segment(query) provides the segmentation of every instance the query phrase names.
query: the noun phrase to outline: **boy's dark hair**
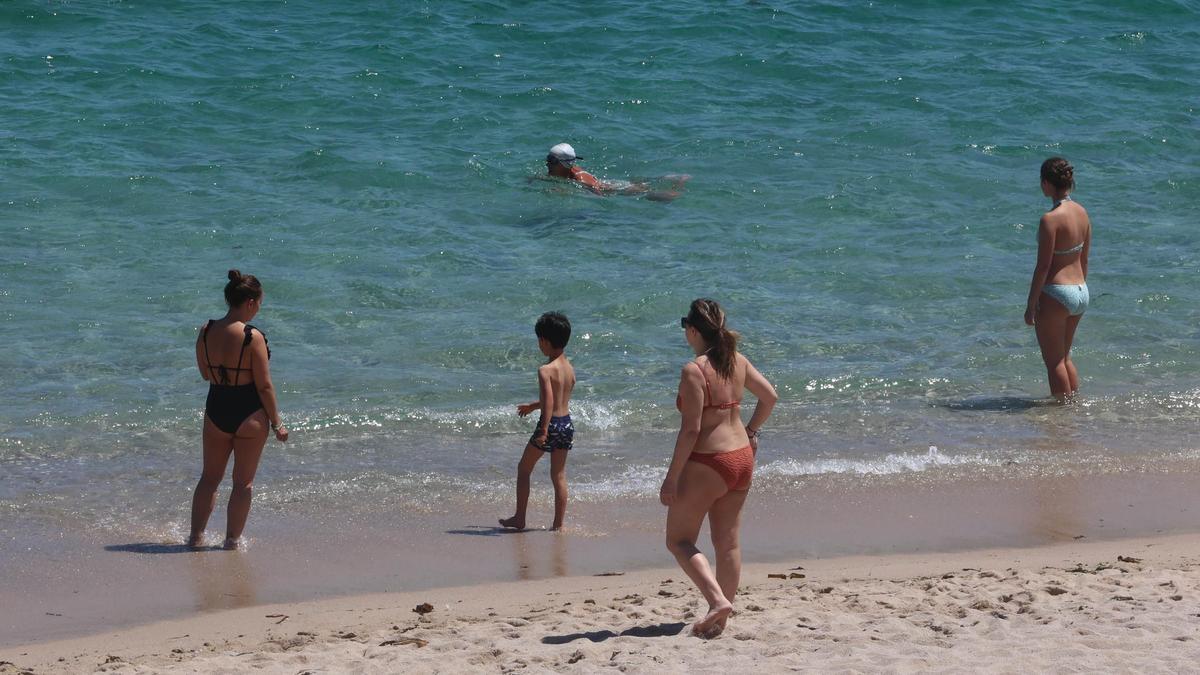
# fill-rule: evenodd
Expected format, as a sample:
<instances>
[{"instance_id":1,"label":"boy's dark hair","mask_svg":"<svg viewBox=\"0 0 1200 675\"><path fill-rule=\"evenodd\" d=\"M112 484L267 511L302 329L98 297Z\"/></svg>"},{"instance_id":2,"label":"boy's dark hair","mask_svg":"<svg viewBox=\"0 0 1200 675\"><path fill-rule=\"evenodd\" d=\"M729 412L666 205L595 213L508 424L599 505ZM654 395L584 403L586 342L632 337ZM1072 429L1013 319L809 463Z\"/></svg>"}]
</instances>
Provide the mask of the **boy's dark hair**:
<instances>
[{"instance_id":1,"label":"boy's dark hair","mask_svg":"<svg viewBox=\"0 0 1200 675\"><path fill-rule=\"evenodd\" d=\"M538 338L545 338L555 349L563 349L568 344L571 332L571 326L567 317L559 312L545 312L538 320L535 325L535 333Z\"/></svg>"}]
</instances>

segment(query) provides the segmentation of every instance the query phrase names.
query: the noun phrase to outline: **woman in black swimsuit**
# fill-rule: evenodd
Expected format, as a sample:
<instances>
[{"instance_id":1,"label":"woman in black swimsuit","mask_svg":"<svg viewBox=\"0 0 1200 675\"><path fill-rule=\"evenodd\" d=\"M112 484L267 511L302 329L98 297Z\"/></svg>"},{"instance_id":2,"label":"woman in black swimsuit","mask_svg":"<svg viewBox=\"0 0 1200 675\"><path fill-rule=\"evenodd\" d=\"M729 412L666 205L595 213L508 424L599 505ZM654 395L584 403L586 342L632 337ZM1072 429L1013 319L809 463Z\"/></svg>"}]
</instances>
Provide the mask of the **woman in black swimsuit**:
<instances>
[{"instance_id":1,"label":"woman in black swimsuit","mask_svg":"<svg viewBox=\"0 0 1200 675\"><path fill-rule=\"evenodd\" d=\"M203 471L193 497L189 546L201 547L205 527L215 505L217 488L223 478L230 454L234 455L233 486L229 501L226 537L223 547L228 550L236 549L251 506L252 484L261 454L267 439L268 425L279 441L286 442L289 433L281 424L269 370L270 353L265 336L248 323L260 310L263 293L260 282L253 276L230 270L224 293L229 310L223 319L209 321L201 327L196 345L197 365L203 378L210 383L206 405L203 432Z\"/></svg>"}]
</instances>

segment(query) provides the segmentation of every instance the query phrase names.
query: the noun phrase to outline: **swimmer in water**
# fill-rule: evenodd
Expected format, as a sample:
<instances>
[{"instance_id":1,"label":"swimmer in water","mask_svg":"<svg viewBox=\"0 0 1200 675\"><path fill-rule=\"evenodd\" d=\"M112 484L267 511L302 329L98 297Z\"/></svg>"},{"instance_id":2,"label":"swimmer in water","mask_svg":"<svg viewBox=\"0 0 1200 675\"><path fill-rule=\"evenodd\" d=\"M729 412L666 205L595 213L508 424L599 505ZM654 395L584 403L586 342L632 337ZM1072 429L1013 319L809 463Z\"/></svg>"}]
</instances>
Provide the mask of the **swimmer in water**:
<instances>
[{"instance_id":1,"label":"swimmer in water","mask_svg":"<svg viewBox=\"0 0 1200 675\"><path fill-rule=\"evenodd\" d=\"M687 175L675 175L663 177L671 182L671 190L652 190L649 183L642 181L620 181L602 180L576 165L576 161L581 159L570 144L560 143L551 147L546 158L547 176L574 181L596 194L603 196L615 194L630 195L644 195L652 201L670 201L680 196L684 184L691 177Z\"/></svg>"},{"instance_id":2,"label":"swimmer in water","mask_svg":"<svg viewBox=\"0 0 1200 675\"><path fill-rule=\"evenodd\" d=\"M602 193L603 185L595 176L575 165L576 160L580 159L571 145L566 143L559 143L551 148L546 158L547 174L551 176L576 181L598 193Z\"/></svg>"}]
</instances>

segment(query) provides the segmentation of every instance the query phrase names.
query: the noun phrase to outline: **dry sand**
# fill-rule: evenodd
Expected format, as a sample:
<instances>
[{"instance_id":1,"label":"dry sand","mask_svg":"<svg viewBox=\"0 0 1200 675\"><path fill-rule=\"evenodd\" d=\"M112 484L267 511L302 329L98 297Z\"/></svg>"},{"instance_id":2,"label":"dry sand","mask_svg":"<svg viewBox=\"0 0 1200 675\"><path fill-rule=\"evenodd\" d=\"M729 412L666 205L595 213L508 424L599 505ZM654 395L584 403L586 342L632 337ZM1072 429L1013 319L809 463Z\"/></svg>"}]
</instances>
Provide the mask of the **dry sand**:
<instances>
[{"instance_id":1,"label":"dry sand","mask_svg":"<svg viewBox=\"0 0 1200 675\"><path fill-rule=\"evenodd\" d=\"M798 671L931 672L1195 672L1200 656L1200 534L1143 539L1071 543L1037 548L803 560L791 564L747 565L735 613L725 634L708 642L690 636L686 626L700 611L701 598L676 568L602 576L572 577L246 608L148 625L105 635L0 650L0 673L36 672L371 673L418 672L783 672ZM433 607L427 614L413 611L422 602Z\"/></svg>"}]
</instances>

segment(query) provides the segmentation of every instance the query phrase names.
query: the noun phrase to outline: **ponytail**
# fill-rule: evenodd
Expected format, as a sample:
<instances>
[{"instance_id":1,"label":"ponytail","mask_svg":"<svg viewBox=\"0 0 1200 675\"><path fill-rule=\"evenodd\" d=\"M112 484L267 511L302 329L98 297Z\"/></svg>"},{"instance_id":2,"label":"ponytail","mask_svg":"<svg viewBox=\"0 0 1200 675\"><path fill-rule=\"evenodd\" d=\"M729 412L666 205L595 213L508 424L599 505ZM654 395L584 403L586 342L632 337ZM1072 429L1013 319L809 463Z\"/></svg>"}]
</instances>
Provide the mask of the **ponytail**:
<instances>
[{"instance_id":1,"label":"ponytail","mask_svg":"<svg viewBox=\"0 0 1200 675\"><path fill-rule=\"evenodd\" d=\"M704 297L692 302L686 321L698 331L708 347L709 361L718 375L727 379L733 376L737 352L737 344L740 338L738 332L726 328L725 313L716 301Z\"/></svg>"}]
</instances>

